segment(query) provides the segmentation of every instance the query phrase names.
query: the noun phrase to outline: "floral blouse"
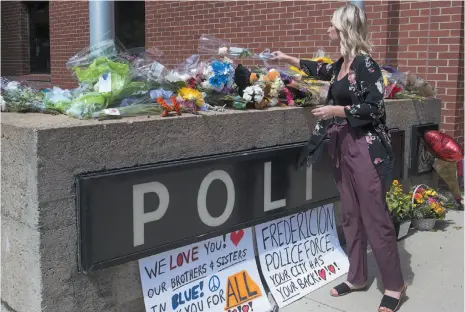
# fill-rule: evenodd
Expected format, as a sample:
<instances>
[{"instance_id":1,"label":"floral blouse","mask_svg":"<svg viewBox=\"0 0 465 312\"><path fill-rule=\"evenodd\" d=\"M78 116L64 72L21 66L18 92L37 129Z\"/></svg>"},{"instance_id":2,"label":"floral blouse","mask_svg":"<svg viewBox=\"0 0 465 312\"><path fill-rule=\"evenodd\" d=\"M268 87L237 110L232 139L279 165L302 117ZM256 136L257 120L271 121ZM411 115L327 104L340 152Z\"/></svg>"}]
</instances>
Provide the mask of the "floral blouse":
<instances>
[{"instance_id":1,"label":"floral blouse","mask_svg":"<svg viewBox=\"0 0 465 312\"><path fill-rule=\"evenodd\" d=\"M384 85L381 71L377 63L368 55L358 55L352 63L348 74L349 86L352 101L351 105L345 106L345 112L348 124L352 127L360 127L365 136L373 164L375 168L384 167L392 168L394 159L391 144L391 140L386 123L386 117L384 101ZM332 64L303 60L300 61L300 67L306 73L320 80L330 81L330 89L340 71L343 60L341 57L336 63ZM323 149L323 141L327 135L327 130L333 120L323 120L319 119L308 143L303 162L306 160L308 165L315 163ZM328 97L326 101L327 106L331 101L331 88L328 93ZM389 166L380 166L384 164Z\"/></svg>"}]
</instances>

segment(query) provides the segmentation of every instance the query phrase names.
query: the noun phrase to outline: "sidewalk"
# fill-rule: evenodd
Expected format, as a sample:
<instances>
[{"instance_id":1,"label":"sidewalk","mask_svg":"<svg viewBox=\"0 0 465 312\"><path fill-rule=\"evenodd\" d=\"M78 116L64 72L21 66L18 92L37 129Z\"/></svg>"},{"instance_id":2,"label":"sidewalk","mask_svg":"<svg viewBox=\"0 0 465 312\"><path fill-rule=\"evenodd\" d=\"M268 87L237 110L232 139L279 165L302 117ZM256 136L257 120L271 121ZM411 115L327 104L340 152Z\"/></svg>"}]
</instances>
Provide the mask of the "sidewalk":
<instances>
[{"instance_id":1,"label":"sidewalk","mask_svg":"<svg viewBox=\"0 0 465 312\"><path fill-rule=\"evenodd\" d=\"M438 223L436 232L411 232L410 236L399 242L399 250L405 279L409 286L403 305L399 311L408 312L424 311L429 312L437 311L458 312L464 312L464 212L450 211L447 216L447 220ZM280 310L280 312L302 312L306 311L329 312L373 312L377 311L382 295L382 288L380 284L378 270L373 256L370 252L368 257L369 273L369 289L365 292L358 292L338 298L332 298L329 294L330 288L345 280L346 276L324 286L298 301Z\"/></svg>"}]
</instances>

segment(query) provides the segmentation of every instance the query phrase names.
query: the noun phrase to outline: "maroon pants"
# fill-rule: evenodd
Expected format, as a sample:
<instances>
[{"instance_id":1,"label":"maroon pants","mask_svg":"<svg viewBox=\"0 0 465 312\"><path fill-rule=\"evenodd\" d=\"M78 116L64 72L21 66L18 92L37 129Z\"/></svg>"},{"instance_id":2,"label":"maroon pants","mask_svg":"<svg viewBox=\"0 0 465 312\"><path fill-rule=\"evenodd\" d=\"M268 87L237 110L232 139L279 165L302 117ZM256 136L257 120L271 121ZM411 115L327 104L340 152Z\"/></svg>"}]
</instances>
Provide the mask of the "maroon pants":
<instances>
[{"instance_id":1,"label":"maroon pants","mask_svg":"<svg viewBox=\"0 0 465 312\"><path fill-rule=\"evenodd\" d=\"M397 290L403 287L404 283L400 265L396 236L393 222L387 209L385 188L371 160L366 139L360 130L355 129L345 124L333 125L329 128L330 144L329 151L332 157L335 179L340 195L343 217L343 229L346 240L350 266L348 276L348 282L361 286L367 282L367 241L369 241L380 270L385 289L392 290Z\"/></svg>"}]
</instances>

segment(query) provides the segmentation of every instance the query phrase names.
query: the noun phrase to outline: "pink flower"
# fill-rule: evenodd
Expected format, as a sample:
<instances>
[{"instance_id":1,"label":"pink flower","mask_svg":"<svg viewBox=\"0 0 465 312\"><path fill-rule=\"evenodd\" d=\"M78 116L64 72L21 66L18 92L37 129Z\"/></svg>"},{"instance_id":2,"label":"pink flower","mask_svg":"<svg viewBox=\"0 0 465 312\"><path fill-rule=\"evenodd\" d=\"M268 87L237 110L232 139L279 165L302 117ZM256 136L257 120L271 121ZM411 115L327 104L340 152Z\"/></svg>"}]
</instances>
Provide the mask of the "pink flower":
<instances>
[{"instance_id":1,"label":"pink flower","mask_svg":"<svg viewBox=\"0 0 465 312\"><path fill-rule=\"evenodd\" d=\"M373 138L372 140L371 136L367 135L366 138L366 140L368 144L372 144L373 142Z\"/></svg>"},{"instance_id":2,"label":"pink flower","mask_svg":"<svg viewBox=\"0 0 465 312\"><path fill-rule=\"evenodd\" d=\"M379 164L379 163L383 162L383 160L379 158L375 158L374 162L375 164Z\"/></svg>"}]
</instances>

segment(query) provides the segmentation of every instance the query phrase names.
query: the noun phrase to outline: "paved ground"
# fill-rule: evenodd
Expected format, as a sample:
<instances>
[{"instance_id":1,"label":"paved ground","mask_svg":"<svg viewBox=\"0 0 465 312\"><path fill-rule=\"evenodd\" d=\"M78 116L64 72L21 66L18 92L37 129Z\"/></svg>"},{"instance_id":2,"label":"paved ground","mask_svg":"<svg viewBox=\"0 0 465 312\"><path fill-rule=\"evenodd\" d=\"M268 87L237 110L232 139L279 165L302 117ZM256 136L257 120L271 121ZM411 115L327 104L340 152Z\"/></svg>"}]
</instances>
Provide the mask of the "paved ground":
<instances>
[{"instance_id":1,"label":"paved ground","mask_svg":"<svg viewBox=\"0 0 465 312\"><path fill-rule=\"evenodd\" d=\"M412 231L407 238L399 242L399 247L404 276L409 286L406 298L400 310L406 312L414 312L421 311L432 312L436 311L459 312L464 312L464 212L450 211L447 216L447 220L439 223L435 232L418 232ZM332 298L329 294L330 288L345 280L345 276L321 288L298 301L280 310L280 312L302 312L306 311L329 312L376 312L382 297L382 288L379 281L379 274L372 254L369 253L369 276L370 288L365 292L354 293L340 298Z\"/></svg>"}]
</instances>

